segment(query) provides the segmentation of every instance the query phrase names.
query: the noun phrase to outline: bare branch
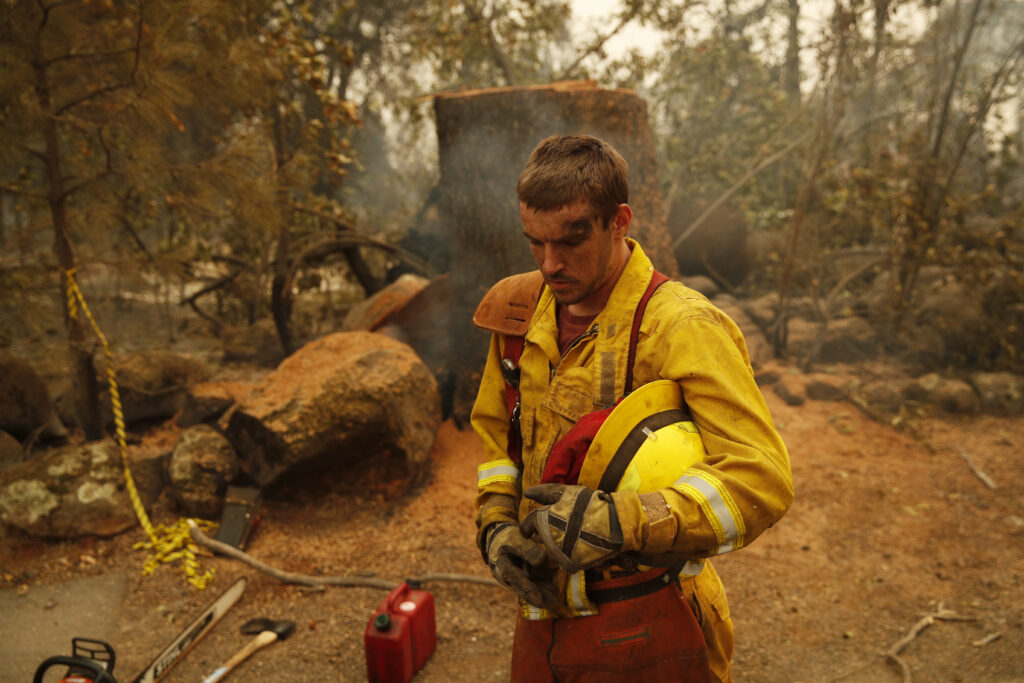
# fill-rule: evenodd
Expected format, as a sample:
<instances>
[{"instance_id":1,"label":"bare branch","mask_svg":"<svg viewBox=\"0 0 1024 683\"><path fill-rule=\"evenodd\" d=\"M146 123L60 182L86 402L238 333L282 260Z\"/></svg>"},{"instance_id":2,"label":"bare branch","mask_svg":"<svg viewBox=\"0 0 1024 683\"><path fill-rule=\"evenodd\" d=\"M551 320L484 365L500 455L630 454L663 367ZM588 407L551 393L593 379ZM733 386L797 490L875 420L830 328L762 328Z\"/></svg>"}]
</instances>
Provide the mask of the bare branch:
<instances>
[{"instance_id":1,"label":"bare branch","mask_svg":"<svg viewBox=\"0 0 1024 683\"><path fill-rule=\"evenodd\" d=\"M22 189L22 188L4 183L0 183L0 191L21 196L30 197L36 199L45 200L49 197L45 193Z\"/></svg>"},{"instance_id":2,"label":"bare branch","mask_svg":"<svg viewBox=\"0 0 1024 683\"><path fill-rule=\"evenodd\" d=\"M1024 56L1024 27L1018 33L1013 47L1008 51L999 67L992 75L989 86L985 92L971 120L970 128L961 139L960 144L948 175L941 187L945 189L951 185L969 146L969 142L982 126L995 100L995 95L1001 86L1005 77L1016 72L1017 65Z\"/></svg>"},{"instance_id":3,"label":"bare branch","mask_svg":"<svg viewBox=\"0 0 1024 683\"><path fill-rule=\"evenodd\" d=\"M974 463L973 459L964 451L961 448L959 451L960 455L966 462L974 475L991 490L996 489L996 485L992 479Z\"/></svg>"},{"instance_id":4,"label":"bare branch","mask_svg":"<svg viewBox=\"0 0 1024 683\"><path fill-rule=\"evenodd\" d=\"M65 190L60 196L61 199L65 199L84 187L100 179L111 175L111 171L107 170L85 179Z\"/></svg>"},{"instance_id":5,"label":"bare branch","mask_svg":"<svg viewBox=\"0 0 1024 683\"><path fill-rule=\"evenodd\" d=\"M926 628L934 624L936 620L951 621L976 621L974 617L963 616L944 609L941 602L936 612L924 616L913 626L908 634L893 645L885 654L886 659L896 664L901 670L903 683L911 683L912 679L909 666L897 655Z\"/></svg>"},{"instance_id":6,"label":"bare branch","mask_svg":"<svg viewBox=\"0 0 1024 683\"><path fill-rule=\"evenodd\" d=\"M193 305L196 300L207 294L220 289L226 286L235 280L243 272L240 270L233 273L221 277L198 290L188 297L179 302L179 305Z\"/></svg>"},{"instance_id":7,"label":"bare branch","mask_svg":"<svg viewBox=\"0 0 1024 683\"><path fill-rule=\"evenodd\" d=\"M565 80L571 78L573 73L586 58L600 50L605 44L609 40L616 35L631 21L636 17L639 12L639 2L632 6L628 12L621 17L619 23L607 33L599 36L582 52L578 55L576 59L557 76L551 80Z\"/></svg>"},{"instance_id":8,"label":"bare branch","mask_svg":"<svg viewBox=\"0 0 1024 683\"><path fill-rule=\"evenodd\" d=\"M195 522L189 521L191 538L199 545L209 550L236 560L286 583L290 583L309 586L336 586L367 587L391 590L401 584L400 580L381 577L353 576L313 576L280 570L257 559L233 546L211 538L203 532ZM429 573L409 579L421 583L444 581L471 583L499 587L498 583L490 577L450 573Z\"/></svg>"},{"instance_id":9,"label":"bare branch","mask_svg":"<svg viewBox=\"0 0 1024 683\"><path fill-rule=\"evenodd\" d=\"M672 247L676 249L716 210L752 178L762 171L787 155L808 139L812 131L808 131L785 147L759 162L749 168L745 174L710 204L674 241Z\"/></svg>"},{"instance_id":10,"label":"bare branch","mask_svg":"<svg viewBox=\"0 0 1024 683\"><path fill-rule=\"evenodd\" d=\"M931 151L931 159L938 159L947 124L957 80L970 43L974 32L978 24L977 18L981 8L982 0L975 0L971 10L970 20L962 42L958 48L954 58L953 71L949 78L948 85L943 97L942 106Z\"/></svg>"},{"instance_id":11,"label":"bare branch","mask_svg":"<svg viewBox=\"0 0 1024 683\"><path fill-rule=\"evenodd\" d=\"M68 102L55 110L54 116L59 116L71 109L92 99L111 92L132 87L132 82L125 82L108 85L92 91Z\"/></svg>"},{"instance_id":12,"label":"bare branch","mask_svg":"<svg viewBox=\"0 0 1024 683\"><path fill-rule=\"evenodd\" d=\"M43 67L50 66L56 63L78 59L90 59L99 60L131 53L136 52L136 47L132 47L115 50L79 53L70 53L47 59L42 62Z\"/></svg>"},{"instance_id":13,"label":"bare branch","mask_svg":"<svg viewBox=\"0 0 1024 683\"><path fill-rule=\"evenodd\" d=\"M40 151L33 148L28 145L23 143L17 142L15 146L30 155L45 163L47 159L45 152Z\"/></svg>"},{"instance_id":14,"label":"bare branch","mask_svg":"<svg viewBox=\"0 0 1024 683\"><path fill-rule=\"evenodd\" d=\"M463 5L468 15L473 22L481 25L486 32L488 46L497 66L504 76L507 84L510 86L518 84L514 74L514 67L511 61L498 43L492 27L492 17L484 17L477 9L471 0L463 0Z\"/></svg>"}]
</instances>

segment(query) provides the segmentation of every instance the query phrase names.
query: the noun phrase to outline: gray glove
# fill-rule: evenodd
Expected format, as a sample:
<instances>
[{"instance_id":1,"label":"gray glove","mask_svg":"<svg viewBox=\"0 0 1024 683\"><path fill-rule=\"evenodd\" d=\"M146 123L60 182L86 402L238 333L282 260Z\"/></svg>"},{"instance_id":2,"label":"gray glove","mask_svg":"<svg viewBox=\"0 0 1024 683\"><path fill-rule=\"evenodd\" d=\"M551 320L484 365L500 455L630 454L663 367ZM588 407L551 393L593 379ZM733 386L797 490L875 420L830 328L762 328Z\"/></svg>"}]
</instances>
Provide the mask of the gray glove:
<instances>
[{"instance_id":1,"label":"gray glove","mask_svg":"<svg viewBox=\"0 0 1024 683\"><path fill-rule=\"evenodd\" d=\"M558 590L551 582L540 579L547 561L547 553L542 545L523 537L518 527L510 523L494 524L487 532L486 545L486 557L489 569L496 580L502 585L510 589L519 597L535 607L544 607L558 603Z\"/></svg>"},{"instance_id":2,"label":"gray glove","mask_svg":"<svg viewBox=\"0 0 1024 683\"><path fill-rule=\"evenodd\" d=\"M615 506L610 495L584 486L557 484L542 484L528 489L522 493L525 497L545 505L531 512L520 524L520 530L527 539L536 533L550 556L565 571L571 573L598 565L617 554L622 548L624 540Z\"/></svg>"}]
</instances>

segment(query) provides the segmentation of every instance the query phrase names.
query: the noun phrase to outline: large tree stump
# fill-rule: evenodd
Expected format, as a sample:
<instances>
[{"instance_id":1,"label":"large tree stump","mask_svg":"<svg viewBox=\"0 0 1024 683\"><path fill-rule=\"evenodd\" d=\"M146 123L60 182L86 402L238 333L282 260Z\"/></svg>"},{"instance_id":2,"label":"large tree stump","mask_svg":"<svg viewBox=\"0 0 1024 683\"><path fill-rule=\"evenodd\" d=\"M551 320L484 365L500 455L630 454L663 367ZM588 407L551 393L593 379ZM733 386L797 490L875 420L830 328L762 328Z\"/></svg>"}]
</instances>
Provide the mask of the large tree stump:
<instances>
[{"instance_id":1,"label":"large tree stump","mask_svg":"<svg viewBox=\"0 0 1024 683\"><path fill-rule=\"evenodd\" d=\"M629 234L638 240L659 270L673 277L678 274L666 229L652 135L645 101L630 90L600 90L592 80L533 86L444 93L435 98L441 177L440 183L442 224L450 231L452 287L451 356L460 365L455 400L455 415L466 415L486 352L487 337L471 328L471 314L488 287L504 276L535 269L521 226L516 189L518 176L535 146L546 136L558 134L586 134L602 138L614 146L629 163L630 204L635 214Z\"/></svg>"}]
</instances>

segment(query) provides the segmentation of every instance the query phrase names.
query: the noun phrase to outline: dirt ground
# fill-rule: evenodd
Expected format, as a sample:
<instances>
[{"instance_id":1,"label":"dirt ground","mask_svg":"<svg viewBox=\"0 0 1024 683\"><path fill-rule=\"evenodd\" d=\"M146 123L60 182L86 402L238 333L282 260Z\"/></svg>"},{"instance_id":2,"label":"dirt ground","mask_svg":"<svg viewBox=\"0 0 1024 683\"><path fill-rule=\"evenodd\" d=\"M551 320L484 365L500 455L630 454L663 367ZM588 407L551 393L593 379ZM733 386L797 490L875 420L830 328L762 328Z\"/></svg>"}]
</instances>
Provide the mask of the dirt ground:
<instances>
[{"instance_id":1,"label":"dirt ground","mask_svg":"<svg viewBox=\"0 0 1024 683\"><path fill-rule=\"evenodd\" d=\"M797 492L796 502L782 521L747 548L714 561L726 585L737 633L735 680L768 683L901 681L901 670L884 656L930 614L943 614L903 646L900 656L916 681L1024 682L1024 418L917 416L901 431L870 419L848 402L815 402L789 407L767 388L769 407L790 450ZM139 575L146 554L130 547L144 535L137 529L113 538L46 544L8 536L0 544L1 602L8 628L23 631L46 616L46 636L64 644L48 654L66 654L72 636L93 634L71 629L66 609L89 610L78 601L31 600L82 579L120 577L120 584L101 584L105 603L88 617L118 650L118 680L130 680L219 592L240 575L251 580L237 607L163 680L170 682L200 680L249 639L238 631L243 622L258 615L295 620L295 635L256 654L233 675L236 679L277 681L366 680L363 635L367 620L386 592L377 589L332 587L322 591L287 585L227 558L203 556L201 566L215 568L215 579L205 592L192 589L173 566L164 566L149 578ZM268 491L247 552L267 563L292 572L328 575L373 575L398 579L433 571L487 575L473 543L475 470L482 454L474 435L448 421L438 434L427 484L410 493L381 466L292 481ZM460 583L426 584L437 604L438 648L416 681L507 680L515 602L499 588ZM34 667L23 664L0 680L29 680ZM155 521L171 522L176 516L161 502L153 512ZM996 484L992 490L970 468L964 454ZM4 639L0 644L12 656L13 643Z\"/></svg>"}]
</instances>

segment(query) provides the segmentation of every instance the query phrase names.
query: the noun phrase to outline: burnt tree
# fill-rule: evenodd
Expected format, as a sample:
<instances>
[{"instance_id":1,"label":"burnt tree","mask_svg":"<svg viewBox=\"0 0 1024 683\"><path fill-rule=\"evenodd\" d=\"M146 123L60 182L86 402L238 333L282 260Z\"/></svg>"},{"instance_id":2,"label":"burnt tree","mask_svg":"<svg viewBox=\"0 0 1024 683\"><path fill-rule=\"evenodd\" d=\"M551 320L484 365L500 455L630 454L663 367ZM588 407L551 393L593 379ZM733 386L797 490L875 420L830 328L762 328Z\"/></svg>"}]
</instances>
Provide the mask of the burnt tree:
<instances>
[{"instance_id":1,"label":"burnt tree","mask_svg":"<svg viewBox=\"0 0 1024 683\"><path fill-rule=\"evenodd\" d=\"M673 277L678 274L666 228L652 134L648 119L646 102L632 91L599 89L593 81L576 81L529 87L502 88L446 93L434 98L440 162L441 223L447 229L451 252L452 304L449 332L456 382L455 415L468 416L487 348L486 336L472 328L472 311L488 288L502 277L536 268L522 233L516 190L518 176L536 144L554 134L584 134L599 137L613 145L629 163L630 204L635 214L629 235L636 237L659 270Z\"/></svg>"}]
</instances>

